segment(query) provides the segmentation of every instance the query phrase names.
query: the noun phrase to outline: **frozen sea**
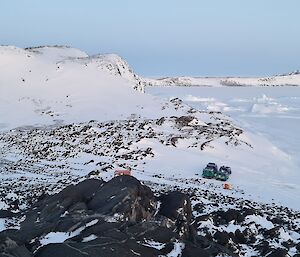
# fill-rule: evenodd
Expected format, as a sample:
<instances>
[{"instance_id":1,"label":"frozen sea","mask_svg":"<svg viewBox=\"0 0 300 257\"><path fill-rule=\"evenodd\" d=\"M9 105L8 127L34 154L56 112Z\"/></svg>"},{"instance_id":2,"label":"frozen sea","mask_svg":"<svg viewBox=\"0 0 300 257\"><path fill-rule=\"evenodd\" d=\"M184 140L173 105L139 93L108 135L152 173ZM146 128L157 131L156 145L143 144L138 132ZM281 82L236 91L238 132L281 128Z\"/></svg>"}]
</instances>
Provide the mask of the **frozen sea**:
<instances>
[{"instance_id":1,"label":"frozen sea","mask_svg":"<svg viewBox=\"0 0 300 257\"><path fill-rule=\"evenodd\" d=\"M300 170L300 87L147 87L146 92L150 94L168 99L176 97L180 98L187 104L193 107L201 110L216 111L220 111L232 117L239 126L249 131L260 134L266 137L275 145L290 156L292 161L296 163Z\"/></svg>"}]
</instances>

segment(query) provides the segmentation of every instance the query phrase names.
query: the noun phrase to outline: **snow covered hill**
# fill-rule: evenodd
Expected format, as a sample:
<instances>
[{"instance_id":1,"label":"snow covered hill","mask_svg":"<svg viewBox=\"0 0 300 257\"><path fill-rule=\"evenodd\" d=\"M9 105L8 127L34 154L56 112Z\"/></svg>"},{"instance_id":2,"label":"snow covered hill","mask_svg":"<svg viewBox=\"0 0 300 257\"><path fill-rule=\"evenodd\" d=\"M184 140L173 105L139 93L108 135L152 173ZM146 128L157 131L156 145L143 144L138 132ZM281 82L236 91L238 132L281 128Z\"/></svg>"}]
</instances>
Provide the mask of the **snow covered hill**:
<instances>
[{"instance_id":1,"label":"snow covered hill","mask_svg":"<svg viewBox=\"0 0 300 257\"><path fill-rule=\"evenodd\" d=\"M155 102L153 98L139 92L144 90L139 79L129 68L125 61L115 55L101 55L89 57L84 53L76 49L65 47L43 47L23 49L9 46L5 47L1 46L0 51L0 128L11 128L23 125L36 124L50 124L62 120L69 122L87 121L91 119L110 119L125 118L133 113L151 117L160 110L159 101Z\"/></svg>"}]
</instances>

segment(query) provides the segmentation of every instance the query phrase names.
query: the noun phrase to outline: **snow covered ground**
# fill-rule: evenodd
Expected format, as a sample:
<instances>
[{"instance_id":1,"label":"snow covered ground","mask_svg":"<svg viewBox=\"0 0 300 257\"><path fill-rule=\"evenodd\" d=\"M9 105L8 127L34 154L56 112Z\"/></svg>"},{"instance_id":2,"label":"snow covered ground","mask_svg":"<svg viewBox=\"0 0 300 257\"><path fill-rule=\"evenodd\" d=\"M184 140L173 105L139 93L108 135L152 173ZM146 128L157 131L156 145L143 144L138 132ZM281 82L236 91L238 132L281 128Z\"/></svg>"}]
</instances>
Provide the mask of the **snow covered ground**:
<instances>
[{"instance_id":1,"label":"snow covered ground","mask_svg":"<svg viewBox=\"0 0 300 257\"><path fill-rule=\"evenodd\" d=\"M210 87L148 87L145 92L168 99L176 97L180 98L187 104L199 110L215 111L219 111L230 116L244 129L264 138L274 145L272 150L274 154L264 165L259 167L259 155L256 160L248 156L241 157L240 162L249 162L247 167L248 171L244 173L241 163L235 165L232 158L230 164L234 167L235 173L232 177L232 183L236 183L241 184L248 183L255 177L254 183L257 187L252 189L263 194L269 189L265 188L266 183L274 194L273 198L277 198L283 192L287 198L281 200L283 204L290 202L295 208L299 209L300 207L297 196L300 192L299 182L300 178L300 134L298 133L300 122L300 87L224 87L220 88ZM278 163L277 161L276 155L285 158L286 162ZM261 149L267 152L267 144L261 141ZM242 175L239 179L237 174Z\"/></svg>"},{"instance_id":2,"label":"snow covered ground","mask_svg":"<svg viewBox=\"0 0 300 257\"><path fill-rule=\"evenodd\" d=\"M154 135L142 137L127 149L123 149L124 153L150 148L153 154L144 160L131 161L128 165L136 165L136 176L146 180L154 180L153 175L162 175L167 178L197 178L208 161L213 161L221 165L230 165L233 171L230 181L236 189L244 191L245 196L258 200L269 202L273 201L300 210L299 165L299 135L296 130L299 119L299 87L293 87L163 87L147 87L148 94L141 93L147 83L133 72L125 61L116 55L102 55L90 56L79 50L66 47L43 47L24 49L8 46L0 48L0 128L3 132L1 144L1 168L6 167L30 153L26 153L26 149L43 148L42 142L43 138L52 144L61 138L44 137L39 130L59 130L59 126L76 123L82 126L92 120L104 123L105 131L116 129L109 126L109 121L118 129L122 128L126 122L131 120L135 129L144 127L141 123L149 123L147 129L153 131ZM86 175L89 171L84 163L90 160L90 155L79 154L75 173L74 162L71 166L76 175ZM97 159L113 161L118 152L107 152L106 156ZM179 100L171 102L162 99L161 96L168 98L177 97L182 98L187 105L182 104ZM30 146L22 147L24 137L28 140L32 135L35 139ZM92 135L102 134L101 125L95 125ZM217 190L222 191L222 183L213 180ZM130 132L125 138L136 139L137 135ZM9 140L20 140L20 145L11 145ZM191 118L186 124L179 119L183 116ZM298 79L298 73L282 77ZM6 133L4 132L17 127L22 129ZM45 165L41 159L33 161L42 162L38 165ZM6 171L1 177L9 176ZM26 170L31 169L26 162ZM111 171L118 166L114 164ZM59 161L53 162L59 166ZM49 182L54 178L47 178ZM108 140L105 134L104 140ZM65 147L62 152L67 151ZM158 121L163 118L163 122Z\"/></svg>"},{"instance_id":3,"label":"snow covered ground","mask_svg":"<svg viewBox=\"0 0 300 257\"><path fill-rule=\"evenodd\" d=\"M67 47L43 47L24 49L7 46L0 49L0 211L8 211L13 216L28 207L36 197L44 193L52 194L70 184L89 178L111 179L116 169L131 167L133 175L160 193L169 190L185 190L194 192L193 205L204 205L203 210L195 212L195 216L214 213L218 210L238 209L247 206L263 212L271 217L277 203L276 215L287 220L285 230L292 234L292 224L297 230L300 205L300 167L299 148L300 137L298 131L300 112L300 88L290 86L298 84L299 74L292 74L271 79L244 79L238 83L225 83L216 78L195 79L195 83L208 81L212 87L156 87L147 87L157 81L161 84L166 80L149 80L136 75L124 60L116 55L102 55L90 56L79 50ZM201 178L202 170L208 162L215 162L219 165L231 166L233 172L229 180L233 190L223 190L223 182ZM243 227L253 223L271 228L271 224L266 221L263 214L245 220ZM17 228L20 220L0 219L0 231L9 228ZM66 239L70 235L49 233L45 237L45 244ZM211 223L211 230L234 231L238 225L233 223L223 228ZM205 229L209 228L209 221L199 220L199 227ZM174 249L174 255L185 246L178 243ZM172 80L172 85L186 85L180 80ZM300 236L296 233L293 240L298 243ZM279 206L294 208L295 212ZM266 84L255 84L258 80ZM245 87L245 80L251 87ZM146 85L147 95L143 93Z\"/></svg>"},{"instance_id":4,"label":"snow covered ground","mask_svg":"<svg viewBox=\"0 0 300 257\"><path fill-rule=\"evenodd\" d=\"M300 122L300 88L296 87L255 87L223 88L191 87L185 88L175 87L148 87L147 92L153 95L168 98L178 97L189 105L201 110L216 111L222 112L230 116L245 128L254 132L258 132L269 138L275 144L294 158L299 163L300 143L300 134L298 133Z\"/></svg>"},{"instance_id":5,"label":"snow covered ground","mask_svg":"<svg viewBox=\"0 0 300 257\"><path fill-rule=\"evenodd\" d=\"M244 191L247 196L269 202L274 201L300 210L299 165L299 134L296 133L299 120L299 87L293 87L147 87L147 91L153 95L141 93L147 83L130 69L126 61L115 55L102 55L90 56L79 50L67 47L43 47L24 49L8 46L0 48L0 130L5 131L18 127L24 128L55 129L61 125L93 121L99 122L112 121L117 126L127 120L133 120L134 127L143 122L150 122L149 128L155 132L160 140L152 137L141 138L130 150L151 148L154 156L135 164L143 173L136 172L136 176L149 180L153 174L163 174L167 177L176 177L196 178L208 161L214 161L221 165L229 165L234 170L229 182ZM25 147L17 157L12 147L4 141L6 137L29 136L12 132L2 138L2 166L23 158ZM191 122L179 128L177 120L173 118L182 116L192 116ZM161 96L168 98L178 97L197 110L194 110L178 101L171 103L162 99ZM81 167L88 157L81 156L77 166ZM166 119L159 126L155 125L155 121L162 118ZM298 78L296 73L283 78ZM115 153L110 153L105 159L113 157ZM221 183L214 181L221 191ZM42 138L37 138L36 144L40 142Z\"/></svg>"}]
</instances>

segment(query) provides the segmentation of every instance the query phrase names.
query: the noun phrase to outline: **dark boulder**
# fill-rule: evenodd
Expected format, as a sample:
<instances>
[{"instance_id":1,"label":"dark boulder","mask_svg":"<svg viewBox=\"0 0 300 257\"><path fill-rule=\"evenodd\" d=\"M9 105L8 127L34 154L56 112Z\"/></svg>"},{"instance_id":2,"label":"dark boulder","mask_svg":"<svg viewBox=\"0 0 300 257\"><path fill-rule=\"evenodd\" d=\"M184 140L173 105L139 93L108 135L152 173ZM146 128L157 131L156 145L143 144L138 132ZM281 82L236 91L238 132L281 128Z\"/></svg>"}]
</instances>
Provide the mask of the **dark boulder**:
<instances>
[{"instance_id":1,"label":"dark boulder","mask_svg":"<svg viewBox=\"0 0 300 257\"><path fill-rule=\"evenodd\" d=\"M159 197L159 200L161 203L159 214L169 219L164 222L167 227L173 225L178 233L183 237L193 237L195 232L193 228L190 224L192 217L192 209L190 200L187 195L180 192L175 191Z\"/></svg>"},{"instance_id":2,"label":"dark boulder","mask_svg":"<svg viewBox=\"0 0 300 257\"><path fill-rule=\"evenodd\" d=\"M72 239L79 243L83 238L93 234L98 236L107 237L111 240L128 240L130 237L123 232L115 229L123 223L114 223L105 222L102 217L119 217L121 222L138 222L148 220L155 215L157 205L156 200L152 192L148 187L143 185L136 179L130 176L119 176L107 182L95 179L88 179L76 185L69 186L57 194L43 197L26 212L26 219L21 224L20 230L11 234L17 239L19 244L15 243L15 248L23 244L28 245L28 249L33 252L37 250L40 246L38 239L51 232L71 232L79 229L83 230L80 234ZM56 250L49 246L41 247L39 253L47 256L48 252L54 256L58 250ZM71 250L63 244L57 244L58 248L63 252ZM87 226L89 222L97 220L96 224L92 226ZM105 230L105 226L113 228ZM24 252L22 257L26 257ZM142 233L141 229L138 233Z\"/></svg>"},{"instance_id":3,"label":"dark boulder","mask_svg":"<svg viewBox=\"0 0 300 257\"><path fill-rule=\"evenodd\" d=\"M237 229L234 234L236 242L240 244L245 244L247 243L247 239L245 235L238 229Z\"/></svg>"},{"instance_id":4,"label":"dark boulder","mask_svg":"<svg viewBox=\"0 0 300 257\"><path fill-rule=\"evenodd\" d=\"M112 216L116 215L123 220L134 222L146 220L153 216L156 210L156 204L154 196L151 190L147 187L143 185L136 179L130 176L119 176L107 182L95 179L88 179L76 185L69 186L56 195L46 197L35 205L26 215L26 219L21 225L21 229L18 234L23 236L24 239L30 240L39 235L44 233L48 233L52 231L68 231L77 224L83 226L79 223L89 222L88 218L91 213Z\"/></svg>"},{"instance_id":5,"label":"dark boulder","mask_svg":"<svg viewBox=\"0 0 300 257\"><path fill-rule=\"evenodd\" d=\"M85 257L89 256L84 252L80 252L78 249L74 248L67 244L51 244L43 247L35 254L35 257L66 257L70 256L75 257Z\"/></svg>"},{"instance_id":6,"label":"dark boulder","mask_svg":"<svg viewBox=\"0 0 300 257\"><path fill-rule=\"evenodd\" d=\"M245 218L241 212L240 210L230 209L226 211L220 211L219 210L218 215L228 223L234 220L238 222L242 222L246 219Z\"/></svg>"},{"instance_id":7,"label":"dark boulder","mask_svg":"<svg viewBox=\"0 0 300 257\"><path fill-rule=\"evenodd\" d=\"M58 228L62 222L65 224L64 231L67 231L80 221L81 221L84 216L87 216L87 211L86 204L94 195L105 182L101 180L90 179L82 182L76 185L70 185L60 192L52 196L48 196L44 197L39 201L27 212L25 221L21 223L21 228L18 233L19 239L30 241L39 235L46 234L52 231L60 231Z\"/></svg>"},{"instance_id":8,"label":"dark boulder","mask_svg":"<svg viewBox=\"0 0 300 257\"><path fill-rule=\"evenodd\" d=\"M255 249L259 251L261 254L261 256L265 256L269 254L272 250L272 249L268 241L263 240L261 243L256 246L255 245Z\"/></svg>"},{"instance_id":9,"label":"dark boulder","mask_svg":"<svg viewBox=\"0 0 300 257\"><path fill-rule=\"evenodd\" d=\"M282 225L284 224L284 222L281 218L277 217L275 217L270 220L273 224Z\"/></svg>"},{"instance_id":10,"label":"dark boulder","mask_svg":"<svg viewBox=\"0 0 300 257\"><path fill-rule=\"evenodd\" d=\"M252 215L256 214L256 210L252 208L250 208L244 207L242 210L243 215L246 216Z\"/></svg>"},{"instance_id":11,"label":"dark boulder","mask_svg":"<svg viewBox=\"0 0 300 257\"><path fill-rule=\"evenodd\" d=\"M95 179L88 179L81 182L76 185L71 185L66 188L59 193L53 196L52 201L59 200L57 201L63 202L65 199L72 198L74 202L78 202L81 201L86 202L90 200L94 195L105 183L103 180Z\"/></svg>"},{"instance_id":12,"label":"dark boulder","mask_svg":"<svg viewBox=\"0 0 300 257\"><path fill-rule=\"evenodd\" d=\"M156 201L153 193L150 188L146 186L141 184L137 179L131 176L118 176L103 185L95 194L92 200L88 204L88 208L98 213L112 216L117 213L123 216L124 219L132 222L136 222L144 220L149 220L153 216L156 211Z\"/></svg>"},{"instance_id":13,"label":"dark boulder","mask_svg":"<svg viewBox=\"0 0 300 257\"><path fill-rule=\"evenodd\" d=\"M274 228L267 230L264 232L264 236L267 238L274 238L279 236L280 232L279 233L280 227L274 227Z\"/></svg>"},{"instance_id":14,"label":"dark boulder","mask_svg":"<svg viewBox=\"0 0 300 257\"><path fill-rule=\"evenodd\" d=\"M175 220L190 221L192 217L192 210L191 203L189 197L185 194L175 191L177 192L171 192L165 195L159 196L159 200L161 203L159 214L160 214L172 220Z\"/></svg>"},{"instance_id":15,"label":"dark boulder","mask_svg":"<svg viewBox=\"0 0 300 257\"><path fill-rule=\"evenodd\" d=\"M0 257L2 256L9 257L33 257L33 254L29 252L29 250L23 245L19 242L12 239L8 237L2 236L2 234L1 232L0 239Z\"/></svg>"},{"instance_id":16,"label":"dark boulder","mask_svg":"<svg viewBox=\"0 0 300 257\"><path fill-rule=\"evenodd\" d=\"M196 246L198 245L193 244L188 242L187 244L186 242L183 252L182 257L197 257L199 256L212 257L219 253L218 249L217 251L214 250L217 250L212 247L207 248L209 249L198 249L200 248Z\"/></svg>"},{"instance_id":17,"label":"dark boulder","mask_svg":"<svg viewBox=\"0 0 300 257\"><path fill-rule=\"evenodd\" d=\"M272 251L268 256L269 257L286 257L288 252L287 251L286 249L276 249Z\"/></svg>"},{"instance_id":18,"label":"dark boulder","mask_svg":"<svg viewBox=\"0 0 300 257\"><path fill-rule=\"evenodd\" d=\"M0 210L0 218L12 218L16 216L16 214L8 210Z\"/></svg>"},{"instance_id":19,"label":"dark boulder","mask_svg":"<svg viewBox=\"0 0 300 257\"><path fill-rule=\"evenodd\" d=\"M166 244L173 240L177 239L179 240L180 238L178 234L170 229L166 227L163 227L156 223L139 223L135 225L127 228L126 231L127 234L131 234L132 235L136 238L141 241L145 239L154 241Z\"/></svg>"},{"instance_id":20,"label":"dark boulder","mask_svg":"<svg viewBox=\"0 0 300 257\"><path fill-rule=\"evenodd\" d=\"M224 246L225 245L227 245L229 241L230 237L228 233L224 231L222 232L218 231L214 234L214 238L217 242L218 243Z\"/></svg>"},{"instance_id":21,"label":"dark boulder","mask_svg":"<svg viewBox=\"0 0 300 257\"><path fill-rule=\"evenodd\" d=\"M175 122L182 127L188 126L188 125L191 121L195 119L195 117L191 116L183 116L176 118Z\"/></svg>"},{"instance_id":22,"label":"dark boulder","mask_svg":"<svg viewBox=\"0 0 300 257\"><path fill-rule=\"evenodd\" d=\"M239 223L243 222L245 219L244 213L239 210L231 209L230 209L226 211L220 210L215 212L211 214L213 218L215 224L220 225L225 225L232 221L235 221Z\"/></svg>"}]
</instances>

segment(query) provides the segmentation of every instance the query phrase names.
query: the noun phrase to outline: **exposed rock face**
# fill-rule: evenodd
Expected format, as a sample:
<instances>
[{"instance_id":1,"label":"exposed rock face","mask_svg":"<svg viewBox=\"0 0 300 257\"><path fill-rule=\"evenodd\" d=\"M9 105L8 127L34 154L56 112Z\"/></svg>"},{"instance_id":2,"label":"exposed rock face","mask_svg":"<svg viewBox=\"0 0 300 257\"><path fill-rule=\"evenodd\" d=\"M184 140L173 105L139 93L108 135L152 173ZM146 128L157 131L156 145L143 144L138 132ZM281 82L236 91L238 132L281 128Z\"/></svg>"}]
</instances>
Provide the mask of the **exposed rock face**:
<instances>
[{"instance_id":1,"label":"exposed rock face","mask_svg":"<svg viewBox=\"0 0 300 257\"><path fill-rule=\"evenodd\" d=\"M149 220L154 214L156 210L156 202L154 196L152 192L148 187L141 185L139 181L133 177L127 176L120 176L113 179L108 183L104 184L102 188L96 192L92 200L88 204L88 208L98 213L114 216L117 213L123 216L127 220L133 222L137 222L145 220Z\"/></svg>"},{"instance_id":2,"label":"exposed rock face","mask_svg":"<svg viewBox=\"0 0 300 257\"><path fill-rule=\"evenodd\" d=\"M127 256L165 256L175 249L179 249L183 256L215 256L219 253L224 252L231 255L228 249L196 234L192 224L193 217L191 203L188 196L179 192L171 192L156 198L150 189L131 176L119 176L107 182L100 180L92 179L86 180L76 185L69 186L60 192L52 196L44 196L26 212L26 219L22 222L20 230L7 230L0 233L0 257L64 257L69 256L76 257Z\"/></svg>"},{"instance_id":3,"label":"exposed rock face","mask_svg":"<svg viewBox=\"0 0 300 257\"><path fill-rule=\"evenodd\" d=\"M176 119L176 124L177 124L183 127L186 126L188 126L190 122L191 122L196 118L192 116L182 116L177 118Z\"/></svg>"},{"instance_id":4,"label":"exposed rock face","mask_svg":"<svg viewBox=\"0 0 300 257\"><path fill-rule=\"evenodd\" d=\"M190 226L191 221L192 217L192 209L190 200L188 196L180 192L171 192L162 196L158 199L161 201L161 205L159 213L164 217L168 218L166 222L170 225L171 223L180 236L189 237L193 237L193 230Z\"/></svg>"}]
</instances>

